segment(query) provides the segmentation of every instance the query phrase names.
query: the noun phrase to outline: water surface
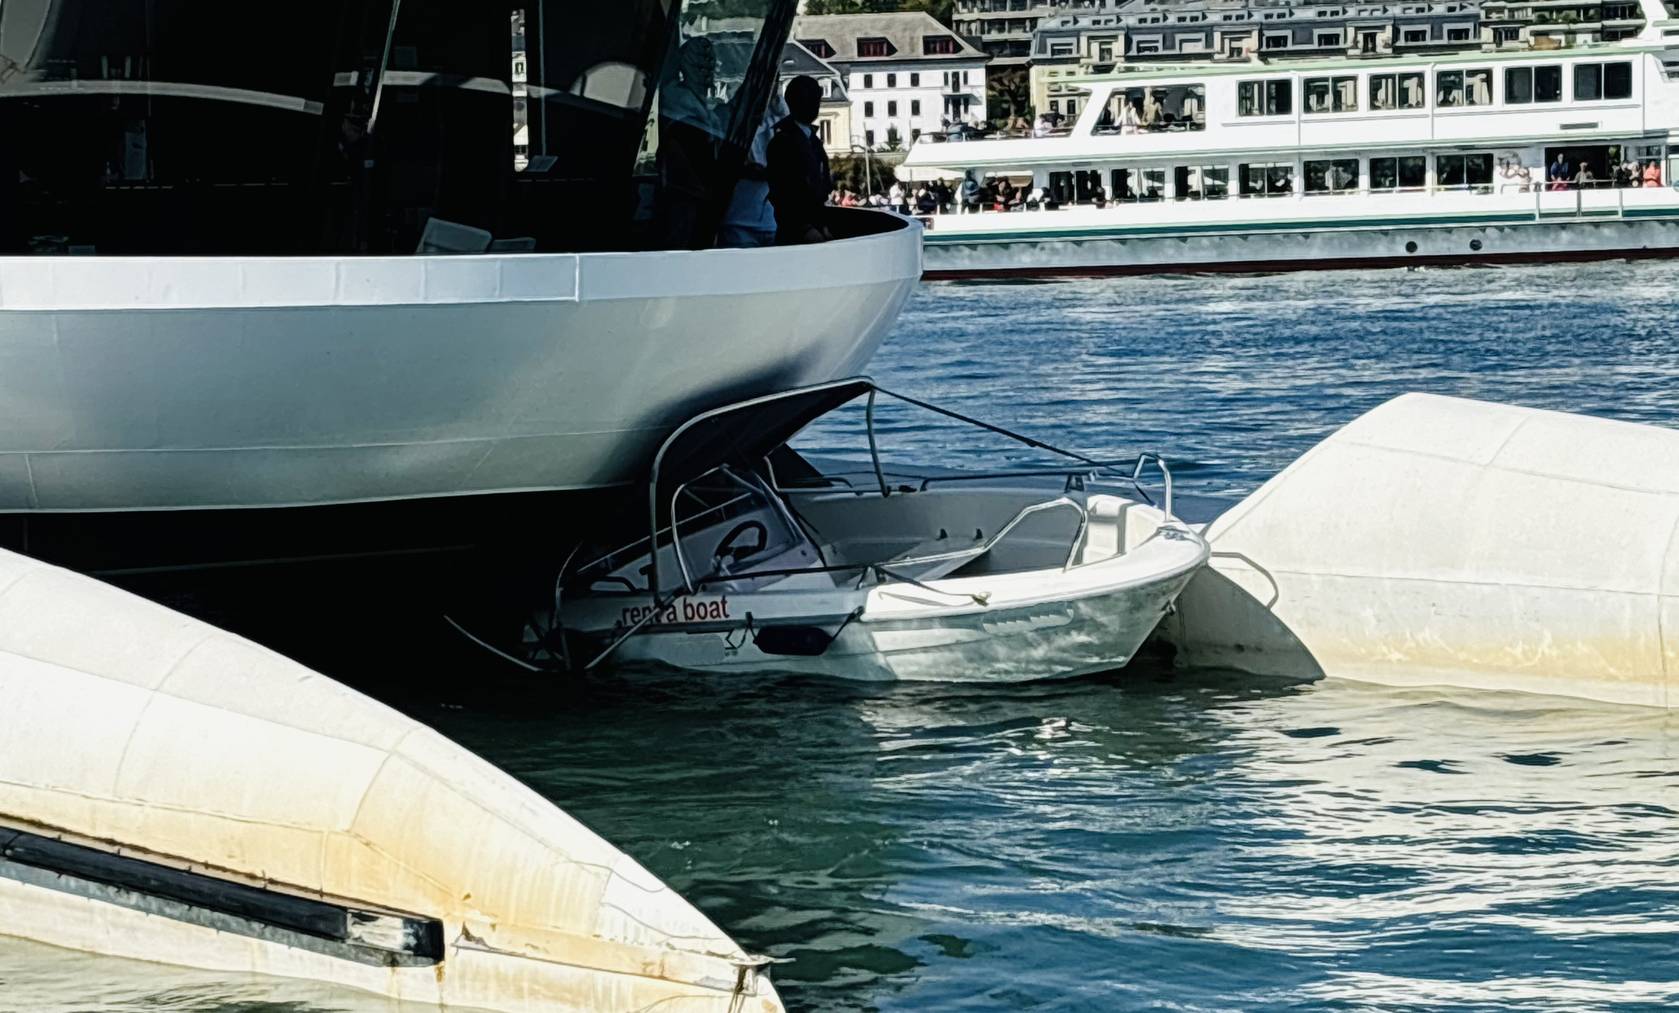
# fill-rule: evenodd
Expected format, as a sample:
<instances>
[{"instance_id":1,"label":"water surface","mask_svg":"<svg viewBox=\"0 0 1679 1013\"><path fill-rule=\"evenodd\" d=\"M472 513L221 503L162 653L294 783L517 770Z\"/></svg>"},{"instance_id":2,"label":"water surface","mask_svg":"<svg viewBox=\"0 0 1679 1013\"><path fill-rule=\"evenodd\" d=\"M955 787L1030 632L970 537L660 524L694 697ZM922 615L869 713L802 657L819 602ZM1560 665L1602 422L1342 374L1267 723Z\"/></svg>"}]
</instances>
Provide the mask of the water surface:
<instances>
[{"instance_id":1,"label":"water surface","mask_svg":"<svg viewBox=\"0 0 1679 1013\"><path fill-rule=\"evenodd\" d=\"M807 679L728 680L609 674L528 694L484 691L477 670L426 671L428 690L402 705L525 780L667 879L748 947L783 959L774 976L795 1009L1287 1010L1658 1009L1679 1000L1679 719L1663 713L1525 696L1282 682L1142 661L1115 675L1038 685L869 687ZM1679 306L1670 265L1651 263L1533 268L927 286L871 368L882 383L1093 454L1159 448L1190 491L1238 497L1355 415L1407 389L1485 398L1672 426L1679 417ZM0 1010L384 1010L384 1003L315 986L180 972L0 942ZM894 457L956 465L992 462L1002 445L883 410L883 442ZM824 453L861 448L833 425L804 441ZM458 662L415 658L416 669Z\"/></svg>"}]
</instances>

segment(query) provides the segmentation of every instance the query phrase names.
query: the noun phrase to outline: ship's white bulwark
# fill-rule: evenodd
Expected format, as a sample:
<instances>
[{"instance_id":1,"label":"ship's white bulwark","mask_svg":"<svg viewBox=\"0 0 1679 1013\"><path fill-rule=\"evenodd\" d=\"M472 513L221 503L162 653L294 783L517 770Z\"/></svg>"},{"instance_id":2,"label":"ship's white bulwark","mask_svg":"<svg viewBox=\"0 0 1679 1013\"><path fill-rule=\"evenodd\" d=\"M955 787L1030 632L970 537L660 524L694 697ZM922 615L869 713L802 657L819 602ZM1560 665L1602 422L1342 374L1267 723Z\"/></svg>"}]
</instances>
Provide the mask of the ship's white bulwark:
<instances>
[{"instance_id":1,"label":"ship's white bulwark","mask_svg":"<svg viewBox=\"0 0 1679 1013\"><path fill-rule=\"evenodd\" d=\"M1162 627L1186 662L1288 676L1335 676L1394 685L1448 685L1545 693L1627 704L1679 707L1679 433L1670 429L1413 393L1379 407L1334 434L1211 525L1212 564L1180 597L1180 612Z\"/></svg>"},{"instance_id":2,"label":"ship's white bulwark","mask_svg":"<svg viewBox=\"0 0 1679 1013\"><path fill-rule=\"evenodd\" d=\"M256 645L95 581L9 553L0 557L0 822L163 860L175 867L304 897L335 899L441 921L445 949L442 961L405 967L358 961L257 934L218 930L138 904L109 903L65 876L9 875L10 864L0 860L0 932L67 948L230 973L266 973L315 979L414 1002L514 1011L626 1009L776 1010L780 1003L749 957L706 918L630 859L545 800L428 728Z\"/></svg>"},{"instance_id":3,"label":"ship's white bulwark","mask_svg":"<svg viewBox=\"0 0 1679 1013\"><path fill-rule=\"evenodd\" d=\"M620 254L253 258L0 258L0 512L131 510L287 506L610 486L626 482L668 429L710 404L856 373L876 349L921 273L919 228L911 225L880 234L797 248Z\"/></svg>"}]
</instances>

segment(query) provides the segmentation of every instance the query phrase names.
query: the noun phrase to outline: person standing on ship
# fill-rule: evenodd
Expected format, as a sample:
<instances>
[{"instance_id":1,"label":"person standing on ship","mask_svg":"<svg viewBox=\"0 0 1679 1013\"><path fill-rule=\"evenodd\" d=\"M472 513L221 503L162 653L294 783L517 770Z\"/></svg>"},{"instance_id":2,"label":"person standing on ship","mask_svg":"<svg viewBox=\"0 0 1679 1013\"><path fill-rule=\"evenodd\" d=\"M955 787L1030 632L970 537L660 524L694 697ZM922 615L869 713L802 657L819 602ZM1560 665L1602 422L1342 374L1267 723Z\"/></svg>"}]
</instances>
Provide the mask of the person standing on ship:
<instances>
[{"instance_id":1,"label":"person standing on ship","mask_svg":"<svg viewBox=\"0 0 1679 1013\"><path fill-rule=\"evenodd\" d=\"M819 115L822 93L821 85L810 76L800 75L787 82L784 95L789 114L777 124L766 153L769 199L774 208L778 244L794 244L820 242L832 238L822 224L824 197L833 187L827 154L813 127Z\"/></svg>"},{"instance_id":2,"label":"person standing on ship","mask_svg":"<svg viewBox=\"0 0 1679 1013\"><path fill-rule=\"evenodd\" d=\"M972 169L965 173L960 189L961 213L978 213L980 209L981 194L979 184L974 178Z\"/></svg>"},{"instance_id":3,"label":"person standing on ship","mask_svg":"<svg viewBox=\"0 0 1679 1013\"><path fill-rule=\"evenodd\" d=\"M1595 187L1597 182L1594 174L1589 164L1583 161L1573 181L1575 188L1583 190Z\"/></svg>"},{"instance_id":4,"label":"person standing on ship","mask_svg":"<svg viewBox=\"0 0 1679 1013\"><path fill-rule=\"evenodd\" d=\"M1120 134L1138 134L1141 129L1141 121L1138 115L1136 107L1128 99L1122 101L1121 117L1120 118Z\"/></svg>"},{"instance_id":5,"label":"person standing on ship","mask_svg":"<svg viewBox=\"0 0 1679 1013\"><path fill-rule=\"evenodd\" d=\"M1162 108L1153 90L1147 90L1145 95L1141 119L1141 125L1143 129L1152 131L1160 128Z\"/></svg>"},{"instance_id":6,"label":"person standing on ship","mask_svg":"<svg viewBox=\"0 0 1679 1013\"><path fill-rule=\"evenodd\" d=\"M1568 189L1568 181L1571 177L1571 169L1562 152L1558 152L1547 173L1550 189L1554 191Z\"/></svg>"},{"instance_id":7,"label":"person standing on ship","mask_svg":"<svg viewBox=\"0 0 1679 1013\"><path fill-rule=\"evenodd\" d=\"M742 175L735 188L720 231L719 245L726 247L758 247L772 245L776 242L778 232L774 208L770 201L768 174L768 147L775 134L776 125L788 114L785 103L780 95L772 95L759 128L754 137Z\"/></svg>"}]
</instances>

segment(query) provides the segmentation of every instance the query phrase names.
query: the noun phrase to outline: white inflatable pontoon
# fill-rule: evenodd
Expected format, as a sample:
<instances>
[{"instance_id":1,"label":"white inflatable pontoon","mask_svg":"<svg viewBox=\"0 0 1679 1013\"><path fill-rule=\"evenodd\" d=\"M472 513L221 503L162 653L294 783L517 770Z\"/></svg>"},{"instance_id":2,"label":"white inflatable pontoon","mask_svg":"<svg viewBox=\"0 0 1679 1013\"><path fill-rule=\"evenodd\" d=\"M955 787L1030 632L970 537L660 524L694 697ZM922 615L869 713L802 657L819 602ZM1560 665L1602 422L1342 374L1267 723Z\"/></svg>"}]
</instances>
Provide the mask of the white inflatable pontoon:
<instances>
[{"instance_id":1,"label":"white inflatable pontoon","mask_svg":"<svg viewBox=\"0 0 1679 1013\"><path fill-rule=\"evenodd\" d=\"M1212 563L1192 580L1162 632L1186 663L1301 678L1332 676L1402 686L1431 685L1541 693L1636 705L1679 707L1679 431L1571 414L1423 394L1408 394L1381 405L1334 433L1207 527Z\"/></svg>"},{"instance_id":2,"label":"white inflatable pontoon","mask_svg":"<svg viewBox=\"0 0 1679 1013\"><path fill-rule=\"evenodd\" d=\"M313 979L419 1005L534 1013L593 1010L772 1011L782 1008L761 964L646 870L540 796L428 728L254 644L85 577L0 551L0 933L79 951L228 973Z\"/></svg>"},{"instance_id":3,"label":"white inflatable pontoon","mask_svg":"<svg viewBox=\"0 0 1679 1013\"><path fill-rule=\"evenodd\" d=\"M865 679L1019 681L1114 669L1127 663L1207 555L1204 540L1172 516L1170 470L1152 453L1128 462L1128 472L879 388L864 378L784 392L704 413L677 430L659 451L648 483L650 536L588 560L559 579L551 630L526 648L553 649L572 663L655 663L696 670L802 672ZM1072 467L981 473L907 474L881 465L873 425L875 399L882 394L1070 458ZM813 419L865 397L873 470L851 475L817 473L784 444ZM1164 481L1164 499L1154 504L1137 480L1148 463L1157 464Z\"/></svg>"}]
</instances>

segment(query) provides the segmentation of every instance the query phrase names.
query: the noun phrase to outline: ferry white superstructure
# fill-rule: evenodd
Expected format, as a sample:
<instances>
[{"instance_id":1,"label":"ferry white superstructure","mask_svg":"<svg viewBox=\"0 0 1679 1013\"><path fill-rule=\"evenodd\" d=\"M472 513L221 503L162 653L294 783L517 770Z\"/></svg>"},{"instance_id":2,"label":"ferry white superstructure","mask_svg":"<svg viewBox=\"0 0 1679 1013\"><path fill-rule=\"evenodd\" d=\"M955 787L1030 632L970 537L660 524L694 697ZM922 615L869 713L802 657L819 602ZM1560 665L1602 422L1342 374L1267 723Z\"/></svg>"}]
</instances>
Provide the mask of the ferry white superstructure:
<instances>
[{"instance_id":1,"label":"ferry white superstructure","mask_svg":"<svg viewBox=\"0 0 1679 1013\"><path fill-rule=\"evenodd\" d=\"M925 264L928 277L1134 273L1188 270L1256 270L1679 255L1679 82L1670 42L1659 37L1632 43L1540 51L1461 52L1414 58L1345 59L1150 69L1079 79L1090 92L1083 113L1063 136L916 144L905 161L910 175L1008 179L1051 200L1007 212L926 215ZM1549 179L1558 157L1568 166L1566 183ZM1595 183L1575 184L1581 165L1592 167ZM1636 185L1625 185L1632 162L1637 162ZM1679 34L1673 22L1652 31Z\"/></svg>"}]
</instances>

